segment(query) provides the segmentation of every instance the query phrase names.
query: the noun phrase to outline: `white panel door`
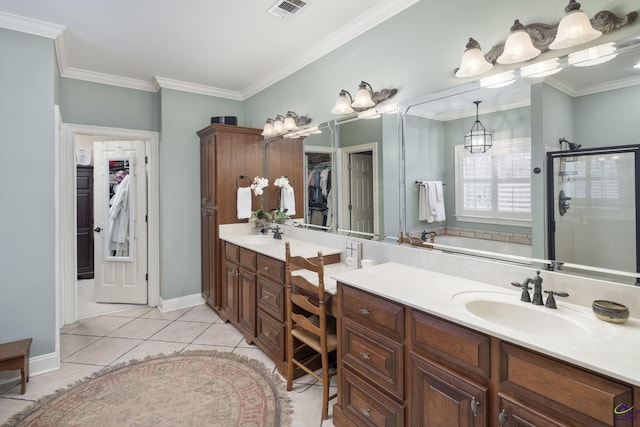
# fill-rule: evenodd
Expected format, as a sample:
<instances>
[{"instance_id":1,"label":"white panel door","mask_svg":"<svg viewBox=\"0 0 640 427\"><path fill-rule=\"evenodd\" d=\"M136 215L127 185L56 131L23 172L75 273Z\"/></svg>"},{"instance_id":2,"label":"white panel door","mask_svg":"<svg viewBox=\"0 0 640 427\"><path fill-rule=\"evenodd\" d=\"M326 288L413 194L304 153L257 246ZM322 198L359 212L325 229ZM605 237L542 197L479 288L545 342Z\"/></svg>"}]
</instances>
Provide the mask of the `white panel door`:
<instances>
[{"instance_id":1,"label":"white panel door","mask_svg":"<svg viewBox=\"0 0 640 427\"><path fill-rule=\"evenodd\" d=\"M351 230L369 233L374 233L374 220L373 173L372 154L354 153L350 155L350 194L351 216Z\"/></svg>"},{"instance_id":2,"label":"white panel door","mask_svg":"<svg viewBox=\"0 0 640 427\"><path fill-rule=\"evenodd\" d=\"M117 303L146 304L148 295L147 284L147 226L146 222L147 206L147 176L145 160L146 150L146 142L139 140L130 141L94 141L94 214L95 298L96 302Z\"/></svg>"}]
</instances>

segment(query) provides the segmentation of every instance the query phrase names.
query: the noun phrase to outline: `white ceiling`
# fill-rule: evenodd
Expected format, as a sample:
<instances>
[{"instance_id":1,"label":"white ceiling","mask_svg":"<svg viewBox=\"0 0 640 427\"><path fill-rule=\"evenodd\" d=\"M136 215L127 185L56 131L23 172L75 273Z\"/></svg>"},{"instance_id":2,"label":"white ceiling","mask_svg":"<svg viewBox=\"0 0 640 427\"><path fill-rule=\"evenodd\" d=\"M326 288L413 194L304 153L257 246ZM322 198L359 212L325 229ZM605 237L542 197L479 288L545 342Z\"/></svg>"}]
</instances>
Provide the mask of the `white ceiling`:
<instances>
[{"instance_id":1,"label":"white ceiling","mask_svg":"<svg viewBox=\"0 0 640 427\"><path fill-rule=\"evenodd\" d=\"M1 0L0 5L0 27L23 31L55 38L61 76L154 91L162 86L242 100L264 89L420 0L304 0L308 4L288 22L266 12L276 0L162 0Z\"/></svg>"}]
</instances>

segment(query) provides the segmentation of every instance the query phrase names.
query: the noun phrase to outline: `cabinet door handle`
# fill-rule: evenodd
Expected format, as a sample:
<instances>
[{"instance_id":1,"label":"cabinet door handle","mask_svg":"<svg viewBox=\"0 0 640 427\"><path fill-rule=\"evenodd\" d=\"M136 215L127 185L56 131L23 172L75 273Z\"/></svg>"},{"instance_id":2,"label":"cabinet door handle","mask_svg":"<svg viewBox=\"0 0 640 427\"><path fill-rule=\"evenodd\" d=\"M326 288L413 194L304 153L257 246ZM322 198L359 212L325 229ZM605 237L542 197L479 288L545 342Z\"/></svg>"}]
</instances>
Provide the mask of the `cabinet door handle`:
<instances>
[{"instance_id":1,"label":"cabinet door handle","mask_svg":"<svg viewBox=\"0 0 640 427\"><path fill-rule=\"evenodd\" d=\"M480 402L475 398L477 397L473 396L470 402L470 407L474 417L478 415L478 409L480 406Z\"/></svg>"},{"instance_id":2,"label":"cabinet door handle","mask_svg":"<svg viewBox=\"0 0 640 427\"><path fill-rule=\"evenodd\" d=\"M267 332L264 332L264 334L266 337L270 337L270 335L271 335L269 331L265 331Z\"/></svg>"},{"instance_id":3,"label":"cabinet door handle","mask_svg":"<svg viewBox=\"0 0 640 427\"><path fill-rule=\"evenodd\" d=\"M265 300L270 300L271 296L269 295L264 295L263 298Z\"/></svg>"},{"instance_id":4,"label":"cabinet door handle","mask_svg":"<svg viewBox=\"0 0 640 427\"><path fill-rule=\"evenodd\" d=\"M360 308L359 311L360 314L365 315L369 315L370 313L370 311L366 308Z\"/></svg>"},{"instance_id":5,"label":"cabinet door handle","mask_svg":"<svg viewBox=\"0 0 640 427\"><path fill-rule=\"evenodd\" d=\"M369 353L363 352L361 352L359 353L362 358L366 360L370 360L370 356Z\"/></svg>"},{"instance_id":6,"label":"cabinet door handle","mask_svg":"<svg viewBox=\"0 0 640 427\"><path fill-rule=\"evenodd\" d=\"M362 415L366 417L371 417L370 410L365 408L361 408L359 411Z\"/></svg>"},{"instance_id":7,"label":"cabinet door handle","mask_svg":"<svg viewBox=\"0 0 640 427\"><path fill-rule=\"evenodd\" d=\"M269 271L269 267L264 266L266 267L262 268L266 271Z\"/></svg>"},{"instance_id":8,"label":"cabinet door handle","mask_svg":"<svg viewBox=\"0 0 640 427\"><path fill-rule=\"evenodd\" d=\"M504 426L507 420L508 416L507 412L503 409L501 411L499 415L499 426L502 427Z\"/></svg>"}]
</instances>

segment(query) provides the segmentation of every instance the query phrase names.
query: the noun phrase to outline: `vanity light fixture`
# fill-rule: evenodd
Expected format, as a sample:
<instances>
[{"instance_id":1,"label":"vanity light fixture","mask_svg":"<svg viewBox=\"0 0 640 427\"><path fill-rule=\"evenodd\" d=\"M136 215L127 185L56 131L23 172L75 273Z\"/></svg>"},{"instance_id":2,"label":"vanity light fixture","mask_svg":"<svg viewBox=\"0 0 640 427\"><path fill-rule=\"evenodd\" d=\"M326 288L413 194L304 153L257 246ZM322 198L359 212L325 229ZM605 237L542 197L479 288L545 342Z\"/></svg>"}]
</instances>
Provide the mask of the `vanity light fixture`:
<instances>
[{"instance_id":1,"label":"vanity light fixture","mask_svg":"<svg viewBox=\"0 0 640 427\"><path fill-rule=\"evenodd\" d=\"M474 101L476 108L476 119L470 131L464 138L464 148L471 153L484 153L492 147L492 134L487 131L479 120L478 112L480 101Z\"/></svg>"},{"instance_id":2,"label":"vanity light fixture","mask_svg":"<svg viewBox=\"0 0 640 427\"><path fill-rule=\"evenodd\" d=\"M611 42L572 53L568 55L568 63L573 66L584 67L596 65L604 63L616 57L617 56L615 44Z\"/></svg>"},{"instance_id":3,"label":"vanity light fixture","mask_svg":"<svg viewBox=\"0 0 640 427\"><path fill-rule=\"evenodd\" d=\"M268 138L269 137L277 136L296 131L301 127L310 123L311 119L305 116L298 116L294 111L288 111L285 117L279 114L277 115L275 120L270 118L267 119L263 129L262 135Z\"/></svg>"},{"instance_id":4,"label":"vanity light fixture","mask_svg":"<svg viewBox=\"0 0 640 427\"><path fill-rule=\"evenodd\" d=\"M588 16L584 12L580 10L581 5L574 0L570 0L569 4L565 8L566 15L560 21L554 41L549 45L549 49L554 50L570 48L593 40L601 36L603 32L594 29Z\"/></svg>"},{"instance_id":5,"label":"vanity light fixture","mask_svg":"<svg viewBox=\"0 0 640 427\"><path fill-rule=\"evenodd\" d=\"M635 69L640 69L640 62L639 62L632 67Z\"/></svg>"},{"instance_id":6,"label":"vanity light fixture","mask_svg":"<svg viewBox=\"0 0 640 427\"><path fill-rule=\"evenodd\" d=\"M460 67L455 72L456 77L462 78L473 77L484 73L493 68L493 65L485 59L479 44L475 39L470 38L466 45L466 49L462 56Z\"/></svg>"},{"instance_id":7,"label":"vanity light fixture","mask_svg":"<svg viewBox=\"0 0 640 427\"><path fill-rule=\"evenodd\" d=\"M523 25L516 19L511 29L511 33L505 43L503 52L497 59L498 64L513 64L530 60L540 55L541 51L535 47L534 47L530 36L525 30Z\"/></svg>"},{"instance_id":8,"label":"vanity light fixture","mask_svg":"<svg viewBox=\"0 0 640 427\"><path fill-rule=\"evenodd\" d=\"M340 91L339 96L331 112L335 114L349 114L366 110L393 96L397 93L397 89L383 89L378 92L374 91L369 83L361 80L358 91L356 92L355 99L352 98L350 93L343 89Z\"/></svg>"}]
</instances>

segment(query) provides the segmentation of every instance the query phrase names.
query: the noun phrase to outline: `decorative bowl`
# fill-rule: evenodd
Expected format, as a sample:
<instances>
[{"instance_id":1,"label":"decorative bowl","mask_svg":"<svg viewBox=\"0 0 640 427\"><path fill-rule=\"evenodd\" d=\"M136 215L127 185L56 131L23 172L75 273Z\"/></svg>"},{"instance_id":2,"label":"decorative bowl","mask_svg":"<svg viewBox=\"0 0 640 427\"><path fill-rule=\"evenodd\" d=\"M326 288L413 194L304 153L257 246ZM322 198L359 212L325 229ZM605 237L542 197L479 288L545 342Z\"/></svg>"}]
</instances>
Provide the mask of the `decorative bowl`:
<instances>
[{"instance_id":1,"label":"decorative bowl","mask_svg":"<svg viewBox=\"0 0 640 427\"><path fill-rule=\"evenodd\" d=\"M592 304L592 309L595 315L601 320L613 323L625 323L629 317L629 308L623 305L615 302L604 300L595 300Z\"/></svg>"}]
</instances>

